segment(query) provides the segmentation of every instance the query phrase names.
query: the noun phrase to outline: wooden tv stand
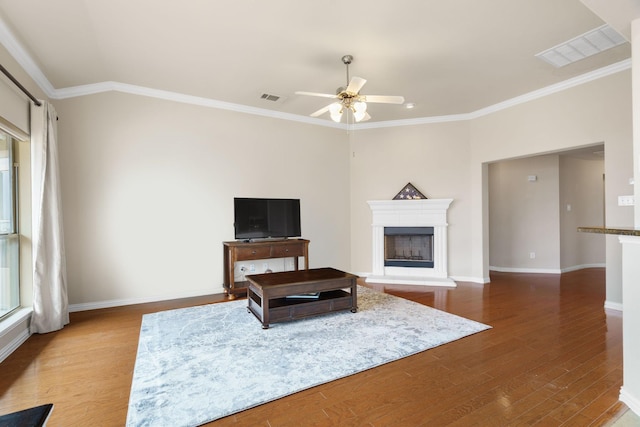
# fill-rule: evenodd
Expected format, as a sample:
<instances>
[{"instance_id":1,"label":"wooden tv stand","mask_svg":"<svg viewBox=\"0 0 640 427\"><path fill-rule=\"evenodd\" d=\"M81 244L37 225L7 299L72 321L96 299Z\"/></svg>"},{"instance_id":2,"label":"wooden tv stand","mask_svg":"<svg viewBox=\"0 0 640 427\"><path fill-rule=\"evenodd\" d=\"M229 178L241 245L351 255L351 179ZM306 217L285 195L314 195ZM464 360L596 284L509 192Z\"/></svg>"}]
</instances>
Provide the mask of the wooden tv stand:
<instances>
[{"instance_id":1,"label":"wooden tv stand","mask_svg":"<svg viewBox=\"0 0 640 427\"><path fill-rule=\"evenodd\" d=\"M223 242L224 268L224 273L223 284L225 293L234 299L236 295L244 295L248 284L247 280L235 282L234 275L236 262L243 261L282 258L293 258L295 270L299 270L299 257L304 257L304 269L308 271L309 267L308 246L310 240L300 239L283 239L281 240L268 240L251 242L239 241L231 241Z\"/></svg>"}]
</instances>

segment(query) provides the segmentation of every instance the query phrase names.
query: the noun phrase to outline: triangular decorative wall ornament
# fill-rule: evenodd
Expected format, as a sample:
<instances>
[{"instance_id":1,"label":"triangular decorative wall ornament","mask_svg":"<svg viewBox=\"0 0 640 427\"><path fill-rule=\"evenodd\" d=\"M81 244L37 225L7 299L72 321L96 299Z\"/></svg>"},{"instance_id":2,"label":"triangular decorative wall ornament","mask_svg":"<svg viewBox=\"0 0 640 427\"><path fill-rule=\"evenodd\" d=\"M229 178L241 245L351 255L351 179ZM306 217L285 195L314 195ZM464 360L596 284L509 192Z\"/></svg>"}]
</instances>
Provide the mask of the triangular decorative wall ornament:
<instances>
[{"instance_id":1,"label":"triangular decorative wall ornament","mask_svg":"<svg viewBox=\"0 0 640 427\"><path fill-rule=\"evenodd\" d=\"M408 183L392 200L408 200L427 199L427 197L425 196L410 183Z\"/></svg>"}]
</instances>

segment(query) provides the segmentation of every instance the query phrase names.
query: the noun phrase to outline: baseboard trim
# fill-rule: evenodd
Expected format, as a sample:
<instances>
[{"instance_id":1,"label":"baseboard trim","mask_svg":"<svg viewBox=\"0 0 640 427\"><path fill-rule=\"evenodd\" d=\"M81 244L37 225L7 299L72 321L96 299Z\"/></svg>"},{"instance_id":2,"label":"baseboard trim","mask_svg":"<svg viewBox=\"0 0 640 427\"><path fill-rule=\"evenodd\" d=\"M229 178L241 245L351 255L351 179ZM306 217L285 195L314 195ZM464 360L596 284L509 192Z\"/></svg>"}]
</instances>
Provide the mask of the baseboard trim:
<instances>
[{"instance_id":1,"label":"baseboard trim","mask_svg":"<svg viewBox=\"0 0 640 427\"><path fill-rule=\"evenodd\" d=\"M223 286L218 288L207 289L191 292L167 295L146 297L109 300L85 303L71 304L69 306L69 312L87 311L92 310L132 305L158 302L179 299L204 296L221 293L224 292Z\"/></svg>"},{"instance_id":2,"label":"baseboard trim","mask_svg":"<svg viewBox=\"0 0 640 427\"><path fill-rule=\"evenodd\" d=\"M640 399L632 395L626 390L624 386L622 386L620 391L619 400L627 405L636 415L640 416Z\"/></svg>"},{"instance_id":3,"label":"baseboard trim","mask_svg":"<svg viewBox=\"0 0 640 427\"><path fill-rule=\"evenodd\" d=\"M561 274L569 272L576 271L589 268L606 268L606 264L598 263L592 264L585 264L562 268L562 269L519 268L505 267L491 266L489 267L490 271L502 272L515 273L522 273L545 274Z\"/></svg>"},{"instance_id":4,"label":"baseboard trim","mask_svg":"<svg viewBox=\"0 0 640 427\"><path fill-rule=\"evenodd\" d=\"M505 267L489 266L490 271L502 272L513 273L522 273L545 274L561 274L563 270L559 269L554 269L532 268L519 268Z\"/></svg>"},{"instance_id":5,"label":"baseboard trim","mask_svg":"<svg viewBox=\"0 0 640 427\"><path fill-rule=\"evenodd\" d=\"M592 264L586 264L563 268L561 271L563 273L575 271L590 268L606 268L606 264L604 263L596 263Z\"/></svg>"},{"instance_id":6,"label":"baseboard trim","mask_svg":"<svg viewBox=\"0 0 640 427\"><path fill-rule=\"evenodd\" d=\"M605 300L604 307L606 309L613 310L621 312L623 311L623 304L621 303L609 301Z\"/></svg>"}]
</instances>

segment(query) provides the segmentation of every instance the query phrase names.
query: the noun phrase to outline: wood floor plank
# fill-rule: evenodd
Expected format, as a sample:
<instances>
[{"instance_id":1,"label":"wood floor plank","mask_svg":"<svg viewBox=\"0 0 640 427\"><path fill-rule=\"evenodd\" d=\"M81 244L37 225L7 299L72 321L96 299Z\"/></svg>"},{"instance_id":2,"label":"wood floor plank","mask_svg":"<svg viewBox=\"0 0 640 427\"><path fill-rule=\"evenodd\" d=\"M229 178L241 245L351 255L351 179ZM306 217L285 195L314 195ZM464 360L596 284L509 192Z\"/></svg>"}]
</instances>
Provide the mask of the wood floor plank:
<instances>
[{"instance_id":1,"label":"wood floor plank","mask_svg":"<svg viewBox=\"0 0 640 427\"><path fill-rule=\"evenodd\" d=\"M606 413L615 405L619 404L619 396L622 383L621 378L618 378L616 382L600 396L584 407L580 412L589 418L595 423L602 415Z\"/></svg>"},{"instance_id":2,"label":"wood floor plank","mask_svg":"<svg viewBox=\"0 0 640 427\"><path fill-rule=\"evenodd\" d=\"M549 414L550 417L562 423L566 421L576 414L576 410L580 411L596 400L615 384L619 383L619 379L622 374L622 369L618 368L610 371L603 377L599 379L594 378L587 380L592 382L588 386L584 385L584 388L569 399L563 403L561 407ZM589 418L587 415L583 418Z\"/></svg>"},{"instance_id":3,"label":"wood floor plank","mask_svg":"<svg viewBox=\"0 0 640 427\"><path fill-rule=\"evenodd\" d=\"M207 424L213 426L450 426L515 426L522 425L603 426L627 407L618 401L622 377L622 327L620 314L604 310L605 288L604 269L594 268L557 275L535 274L491 273L491 283L484 285L460 282L457 288L434 288L405 285L364 285L490 325L491 329L382 366L270 402ZM226 301L222 294L202 297L70 314L72 323L59 332L33 336L0 365L0 413L7 413L49 402L56 404L50 420L51 426L122 426L125 421L142 315L156 311Z\"/></svg>"}]
</instances>

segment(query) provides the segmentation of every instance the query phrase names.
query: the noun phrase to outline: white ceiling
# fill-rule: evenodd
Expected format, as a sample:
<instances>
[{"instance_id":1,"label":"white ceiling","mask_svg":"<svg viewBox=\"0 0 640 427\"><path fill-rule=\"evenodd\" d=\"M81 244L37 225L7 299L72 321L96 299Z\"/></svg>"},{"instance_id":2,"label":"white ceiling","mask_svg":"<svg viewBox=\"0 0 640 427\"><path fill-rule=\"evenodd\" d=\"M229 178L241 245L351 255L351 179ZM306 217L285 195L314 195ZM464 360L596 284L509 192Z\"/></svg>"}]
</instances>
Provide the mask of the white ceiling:
<instances>
[{"instance_id":1,"label":"white ceiling","mask_svg":"<svg viewBox=\"0 0 640 427\"><path fill-rule=\"evenodd\" d=\"M295 95L296 90L331 93L346 83L345 68L340 58L347 53L355 57L349 73L369 80L360 93L372 95L400 95L417 106L410 110L397 105L369 104L372 121L400 120L470 113L631 58L629 43L558 69L534 57L535 54L605 24L579 0L407 0L386 1L344 0L307 1L287 0L0 0L0 19L20 46L32 59L58 94L87 85L115 82L303 116L307 116L331 100ZM262 93L278 95L282 99L276 103L260 99Z\"/></svg>"}]
</instances>

